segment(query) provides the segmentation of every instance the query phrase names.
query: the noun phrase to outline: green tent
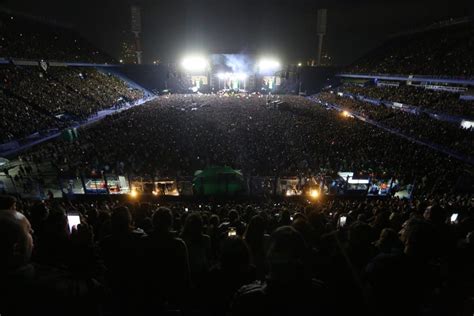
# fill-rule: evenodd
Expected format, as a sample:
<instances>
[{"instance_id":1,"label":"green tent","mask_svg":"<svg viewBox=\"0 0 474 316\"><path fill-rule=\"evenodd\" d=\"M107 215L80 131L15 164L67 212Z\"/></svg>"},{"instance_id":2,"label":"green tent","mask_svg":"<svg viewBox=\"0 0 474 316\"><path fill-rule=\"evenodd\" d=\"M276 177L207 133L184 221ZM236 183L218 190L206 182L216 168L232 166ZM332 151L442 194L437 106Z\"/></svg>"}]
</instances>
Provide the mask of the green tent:
<instances>
[{"instance_id":1,"label":"green tent","mask_svg":"<svg viewBox=\"0 0 474 316\"><path fill-rule=\"evenodd\" d=\"M64 140L72 142L72 141L77 140L79 136L78 129L76 128L67 128L62 131L62 137Z\"/></svg>"},{"instance_id":2,"label":"green tent","mask_svg":"<svg viewBox=\"0 0 474 316\"><path fill-rule=\"evenodd\" d=\"M244 183L243 176L240 171L227 167L219 167L209 167L203 170L199 170L195 172L193 182L194 192L199 195L234 195L242 191L244 187Z\"/></svg>"}]
</instances>

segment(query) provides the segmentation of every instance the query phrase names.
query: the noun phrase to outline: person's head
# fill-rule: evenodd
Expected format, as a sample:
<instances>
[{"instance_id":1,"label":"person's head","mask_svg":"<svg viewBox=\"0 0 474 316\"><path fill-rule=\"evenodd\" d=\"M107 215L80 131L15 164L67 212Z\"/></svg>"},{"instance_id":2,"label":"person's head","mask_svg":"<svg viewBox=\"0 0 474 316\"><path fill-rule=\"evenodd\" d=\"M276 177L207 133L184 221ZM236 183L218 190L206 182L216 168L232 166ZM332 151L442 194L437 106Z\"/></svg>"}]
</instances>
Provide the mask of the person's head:
<instances>
[{"instance_id":1,"label":"person's head","mask_svg":"<svg viewBox=\"0 0 474 316\"><path fill-rule=\"evenodd\" d=\"M309 245L313 243L314 235L314 230L308 220L304 217L298 217L300 218L294 220L291 226L297 230L302 236L307 244Z\"/></svg>"},{"instance_id":2,"label":"person's head","mask_svg":"<svg viewBox=\"0 0 474 316\"><path fill-rule=\"evenodd\" d=\"M262 217L258 215L254 216L253 216L248 225L245 234L245 240L248 242L257 241L262 241L265 231L265 223Z\"/></svg>"},{"instance_id":3,"label":"person's head","mask_svg":"<svg viewBox=\"0 0 474 316\"><path fill-rule=\"evenodd\" d=\"M281 211L280 218L280 222L285 223L289 223L287 224L291 223L291 215L289 211L285 209L286 210Z\"/></svg>"},{"instance_id":4,"label":"person's head","mask_svg":"<svg viewBox=\"0 0 474 316\"><path fill-rule=\"evenodd\" d=\"M220 220L218 215L214 214L210 216L209 222L210 226L215 227L219 226Z\"/></svg>"},{"instance_id":5,"label":"person's head","mask_svg":"<svg viewBox=\"0 0 474 316\"><path fill-rule=\"evenodd\" d=\"M59 208L55 208L50 212L48 211L49 214L44 222L44 225L40 233L51 242L63 242L68 239L69 233L68 221L65 211ZM33 226L33 229L36 229L36 226Z\"/></svg>"},{"instance_id":6,"label":"person's head","mask_svg":"<svg viewBox=\"0 0 474 316\"><path fill-rule=\"evenodd\" d=\"M230 269L230 270L247 268L250 263L250 253L248 248L246 244L240 237L236 236L230 236L232 237L227 237L222 241L221 246L220 258L221 264L224 269Z\"/></svg>"},{"instance_id":7,"label":"person's head","mask_svg":"<svg viewBox=\"0 0 474 316\"><path fill-rule=\"evenodd\" d=\"M234 223L238 221L239 221L239 214L237 210L233 209L231 210L230 210L228 214L229 222Z\"/></svg>"},{"instance_id":8,"label":"person's head","mask_svg":"<svg viewBox=\"0 0 474 316\"><path fill-rule=\"evenodd\" d=\"M389 227L390 223L390 213L386 211L378 211L375 217L375 219L373 225L373 226L378 228Z\"/></svg>"},{"instance_id":9,"label":"person's head","mask_svg":"<svg viewBox=\"0 0 474 316\"><path fill-rule=\"evenodd\" d=\"M200 214L196 212L195 212L186 217L186 218L183 229L183 234L184 236L193 237L197 237L201 236L203 229L203 223L202 218Z\"/></svg>"},{"instance_id":10,"label":"person's head","mask_svg":"<svg viewBox=\"0 0 474 316\"><path fill-rule=\"evenodd\" d=\"M0 265L1 269L12 270L28 263L31 257L33 246L32 230L28 219L20 213L15 211L2 211L0 214L0 258L1 256Z\"/></svg>"},{"instance_id":11,"label":"person's head","mask_svg":"<svg viewBox=\"0 0 474 316\"><path fill-rule=\"evenodd\" d=\"M269 249L267 253L267 259L269 263L270 271L270 279L276 280L284 282L302 280L308 277L306 266L307 248L304 240L300 233L290 226L283 226L279 228L272 234Z\"/></svg>"},{"instance_id":12,"label":"person's head","mask_svg":"<svg viewBox=\"0 0 474 316\"><path fill-rule=\"evenodd\" d=\"M402 238L405 247L404 251L408 256L420 258L429 258L433 253L435 249L436 245L434 244L436 239L432 225L428 222L424 220L414 218L408 221L404 226L404 230Z\"/></svg>"},{"instance_id":13,"label":"person's head","mask_svg":"<svg viewBox=\"0 0 474 316\"><path fill-rule=\"evenodd\" d=\"M441 224L445 222L446 218L446 213L445 209L438 205L434 205L432 206L428 206L425 210L423 216L425 219L433 223L434 224Z\"/></svg>"},{"instance_id":14,"label":"person's head","mask_svg":"<svg viewBox=\"0 0 474 316\"><path fill-rule=\"evenodd\" d=\"M375 243L379 250L386 253L390 252L394 249L400 249L402 244L400 240L396 231L390 228L384 228L381 232L379 238Z\"/></svg>"},{"instance_id":15,"label":"person's head","mask_svg":"<svg viewBox=\"0 0 474 316\"><path fill-rule=\"evenodd\" d=\"M367 224L362 222L358 222L356 221L349 227L348 238L349 244L353 246L360 246L365 247L370 244L371 240L372 232L371 227Z\"/></svg>"},{"instance_id":16,"label":"person's head","mask_svg":"<svg viewBox=\"0 0 474 316\"><path fill-rule=\"evenodd\" d=\"M167 232L171 231L173 224L173 217L172 213L170 209L165 207L161 207L154 213L153 218L153 226L155 231L166 232Z\"/></svg>"},{"instance_id":17,"label":"person's head","mask_svg":"<svg viewBox=\"0 0 474 316\"><path fill-rule=\"evenodd\" d=\"M120 234L121 233L126 233L130 231L132 223L132 218L130 212L128 208L124 206L120 207L115 208L112 212L111 219L111 224L112 232Z\"/></svg>"},{"instance_id":18,"label":"person's head","mask_svg":"<svg viewBox=\"0 0 474 316\"><path fill-rule=\"evenodd\" d=\"M47 219L49 215L49 210L47 206L45 204L41 202L37 202L31 207L29 211L30 215L30 218L33 225L39 225Z\"/></svg>"},{"instance_id":19,"label":"person's head","mask_svg":"<svg viewBox=\"0 0 474 316\"><path fill-rule=\"evenodd\" d=\"M12 196L6 195L0 195L0 210L16 210L16 198Z\"/></svg>"}]
</instances>

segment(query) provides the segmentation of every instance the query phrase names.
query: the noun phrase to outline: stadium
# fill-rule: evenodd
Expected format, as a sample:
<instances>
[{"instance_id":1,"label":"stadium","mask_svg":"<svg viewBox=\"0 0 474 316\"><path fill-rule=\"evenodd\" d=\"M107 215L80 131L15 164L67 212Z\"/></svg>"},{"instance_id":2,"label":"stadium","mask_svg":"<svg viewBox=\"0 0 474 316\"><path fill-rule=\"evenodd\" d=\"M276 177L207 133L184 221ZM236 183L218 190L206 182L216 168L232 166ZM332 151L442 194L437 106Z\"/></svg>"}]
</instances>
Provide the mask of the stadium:
<instances>
[{"instance_id":1,"label":"stadium","mask_svg":"<svg viewBox=\"0 0 474 316\"><path fill-rule=\"evenodd\" d=\"M76 17L55 3L42 9L27 1L30 12L0 6L0 316L19 315L302 315L474 315L474 19L445 4L423 18L415 14L406 14L414 26L388 24L368 34L354 28L362 22L338 17L338 8L312 7L302 0L289 5L256 1L252 9L225 1L219 5L186 3L190 9L171 22L159 14L172 15L175 9L170 3L165 14L146 1L109 8L97 3L96 12L121 12L119 24L107 27L128 38L114 51L116 37L96 25L75 27L50 18L56 15L72 23ZM366 44L363 39L380 34L378 45ZM370 1L362 1L368 13L376 9ZM404 5L394 3L394 12L406 13ZM350 46L357 31L360 48ZM89 12L77 11L78 19L86 19ZM189 27L180 34L180 23ZM167 58L158 59L156 51Z\"/></svg>"}]
</instances>

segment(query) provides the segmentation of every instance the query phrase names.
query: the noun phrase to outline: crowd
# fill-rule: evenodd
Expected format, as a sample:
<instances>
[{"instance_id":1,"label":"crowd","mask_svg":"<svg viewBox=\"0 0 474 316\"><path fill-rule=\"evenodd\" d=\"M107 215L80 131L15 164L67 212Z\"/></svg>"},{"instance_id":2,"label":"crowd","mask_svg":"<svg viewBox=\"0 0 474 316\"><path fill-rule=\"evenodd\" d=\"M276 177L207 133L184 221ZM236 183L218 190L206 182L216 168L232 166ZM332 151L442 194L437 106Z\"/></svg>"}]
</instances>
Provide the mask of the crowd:
<instances>
[{"instance_id":1,"label":"crowd","mask_svg":"<svg viewBox=\"0 0 474 316\"><path fill-rule=\"evenodd\" d=\"M4 90L0 90L0 115L2 118L0 121L0 143L4 143L9 141L28 136L36 132L54 128L58 128L62 126L62 122L33 108L26 103L6 93Z\"/></svg>"},{"instance_id":2,"label":"crowd","mask_svg":"<svg viewBox=\"0 0 474 316\"><path fill-rule=\"evenodd\" d=\"M418 32L392 38L385 43L362 58L349 68L348 71L354 73L387 74L403 74L462 77L470 77L474 76L474 58L472 52L474 45L474 29L471 22L448 26L423 32Z\"/></svg>"},{"instance_id":3,"label":"crowd","mask_svg":"<svg viewBox=\"0 0 474 316\"><path fill-rule=\"evenodd\" d=\"M74 62L74 61L94 63L116 63L113 59L99 50L80 36L74 31L67 27L33 18L5 12L0 12L0 58L15 58L40 60Z\"/></svg>"},{"instance_id":4,"label":"crowd","mask_svg":"<svg viewBox=\"0 0 474 316\"><path fill-rule=\"evenodd\" d=\"M111 74L104 73L92 68L60 67L50 67L44 70L39 67L26 67L11 65L0 66L0 87L3 92L1 100L3 116L0 134L0 143L49 129L67 125L69 121L80 121L86 119L101 110L143 98L143 91L130 88L125 82Z\"/></svg>"},{"instance_id":5,"label":"crowd","mask_svg":"<svg viewBox=\"0 0 474 316\"><path fill-rule=\"evenodd\" d=\"M405 184L416 182L418 191L427 192L434 190L448 192L452 191L461 176L473 168L424 146L418 145L368 124L340 116L337 112L329 111L307 99L295 96L281 96L282 103L277 109L263 97L252 95L224 96L212 95L171 95L108 117L94 125L80 130L78 139L72 142L60 140L46 144L22 155L25 160L50 163L62 176L89 176L103 172L108 174L149 177L168 177L191 176L197 171L211 165L227 166L241 170L246 176L301 176L334 175L340 171L350 171L384 177L393 177Z\"/></svg>"},{"instance_id":6,"label":"crowd","mask_svg":"<svg viewBox=\"0 0 474 316\"><path fill-rule=\"evenodd\" d=\"M432 118L425 114L416 115L396 109L391 108L383 105L377 106L367 102L348 97L341 97L333 93L324 92L317 97L324 102L336 104L349 111L355 111L363 116L408 135L430 143L444 146L453 150L471 157L474 155L474 138L472 134L472 129L465 129L454 123L442 121Z\"/></svg>"},{"instance_id":7,"label":"crowd","mask_svg":"<svg viewBox=\"0 0 474 316\"><path fill-rule=\"evenodd\" d=\"M474 101L470 100L462 100L459 93L444 91L426 89L422 87L402 85L396 87L392 86L367 86L345 85L343 90L354 95L358 95L382 101L397 102L417 107L438 113L460 116L470 118L474 118Z\"/></svg>"},{"instance_id":8,"label":"crowd","mask_svg":"<svg viewBox=\"0 0 474 316\"><path fill-rule=\"evenodd\" d=\"M334 200L312 204L291 202L225 203L168 203L164 205L100 200L68 202L50 200L39 202L19 200L6 196L0 196L0 311L4 315L30 315L34 313L57 315L119 315L338 315L350 313L360 315L471 315L474 307L474 241L473 200L468 196L445 195L438 198L424 198L412 200ZM79 216L81 223L69 229L73 216Z\"/></svg>"}]
</instances>

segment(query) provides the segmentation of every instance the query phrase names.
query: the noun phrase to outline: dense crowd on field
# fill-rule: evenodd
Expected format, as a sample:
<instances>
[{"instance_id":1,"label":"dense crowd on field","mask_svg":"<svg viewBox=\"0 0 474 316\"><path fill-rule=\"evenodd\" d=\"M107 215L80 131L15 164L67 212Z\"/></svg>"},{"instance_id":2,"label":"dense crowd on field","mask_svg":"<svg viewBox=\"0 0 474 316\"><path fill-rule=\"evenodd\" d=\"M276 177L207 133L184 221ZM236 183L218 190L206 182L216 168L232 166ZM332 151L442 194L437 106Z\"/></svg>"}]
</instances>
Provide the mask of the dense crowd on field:
<instances>
[{"instance_id":1,"label":"dense crowd on field","mask_svg":"<svg viewBox=\"0 0 474 316\"><path fill-rule=\"evenodd\" d=\"M139 201L137 197L54 199L51 190L44 201L32 201L0 194L0 315L95 315L99 316L160 315L411 315L415 316L472 315L474 311L474 228L473 165L323 106L330 102L415 139L448 148L470 157L474 156L472 131L448 123L323 91L312 100L296 96L265 96L257 94L164 95L153 101L125 110L81 129L74 140L59 139L34 147L18 156L19 174L12 176L2 170L13 184L22 182L22 177L46 181L46 169L54 171L53 179L106 174L140 176L144 178L190 176L197 170L212 166L227 166L240 170L244 176L334 176L340 171L398 180L402 184L416 184L411 199L383 198L293 200L237 201L224 200L167 202L159 197L150 202ZM0 67L0 143L53 129L60 129L95 115L99 111L143 98L143 92L129 87L126 83L104 69L37 66L20 66L10 63ZM473 75L472 30L463 24L394 38L350 70L359 73L394 73L468 77ZM0 12L0 57L108 63L109 59L67 29ZM394 101L456 115L471 115L473 110L455 95L404 86L395 88L367 87L345 87L347 92L381 100Z\"/></svg>"},{"instance_id":2,"label":"dense crowd on field","mask_svg":"<svg viewBox=\"0 0 474 316\"><path fill-rule=\"evenodd\" d=\"M225 96L221 95L171 95L111 116L92 126L79 131L80 137L72 142L61 140L49 143L22 155L23 159L40 163L48 163L64 175L87 176L104 172L110 174L149 177L165 177L192 176L195 171L214 165L231 167L242 171L243 175L262 176L299 176L334 175L338 172L348 170L365 174L394 177L406 184L415 181L420 190L449 190L471 167L426 147L412 143L369 124L345 117L303 97L283 96L278 99L282 103L276 108L271 101L256 95Z\"/></svg>"},{"instance_id":3,"label":"dense crowd on field","mask_svg":"<svg viewBox=\"0 0 474 316\"><path fill-rule=\"evenodd\" d=\"M73 121L78 122L95 115L98 111L142 99L144 94L142 90L131 88L124 81L105 70L101 71L94 68L76 67L50 67L45 70L40 67L28 66L5 65L0 67L0 97L2 116L0 135L0 143L24 137L35 133L68 126Z\"/></svg>"}]
</instances>

